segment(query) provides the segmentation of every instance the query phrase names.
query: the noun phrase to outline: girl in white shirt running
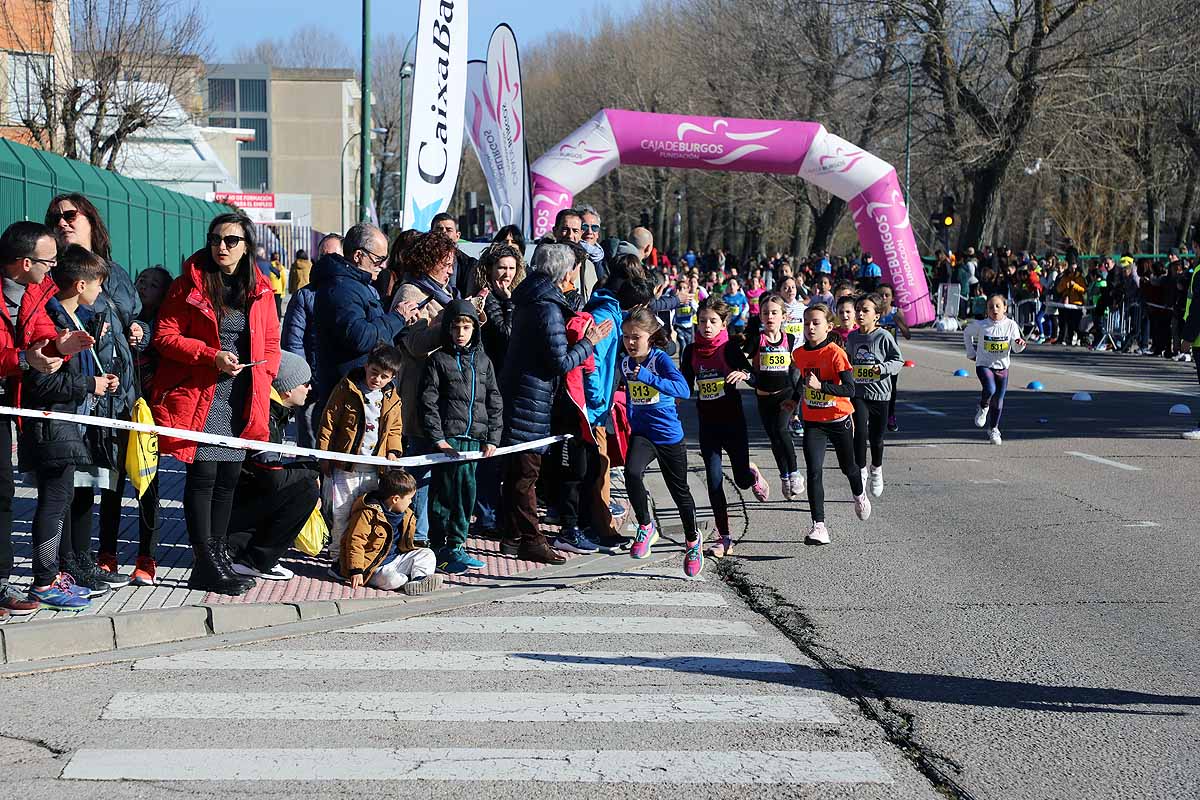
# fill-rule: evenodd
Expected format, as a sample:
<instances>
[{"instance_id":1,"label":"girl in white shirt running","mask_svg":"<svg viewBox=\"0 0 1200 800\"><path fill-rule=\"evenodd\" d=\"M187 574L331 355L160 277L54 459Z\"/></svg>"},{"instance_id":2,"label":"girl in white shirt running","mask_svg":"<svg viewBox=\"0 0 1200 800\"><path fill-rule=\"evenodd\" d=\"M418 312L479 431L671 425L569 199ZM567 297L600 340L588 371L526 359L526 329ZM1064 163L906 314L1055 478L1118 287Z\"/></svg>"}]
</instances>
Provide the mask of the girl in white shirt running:
<instances>
[{"instance_id":1,"label":"girl in white shirt running","mask_svg":"<svg viewBox=\"0 0 1200 800\"><path fill-rule=\"evenodd\" d=\"M976 427L986 427L990 443L1000 445L1002 441L998 426L1007 389L1011 352L1021 353L1025 348L1026 343L1016 322L1007 317L1007 298L998 294L992 294L987 301L987 315L984 319L972 321L964 330L963 336L967 357L975 362L977 375L981 384L981 400L974 419Z\"/></svg>"}]
</instances>

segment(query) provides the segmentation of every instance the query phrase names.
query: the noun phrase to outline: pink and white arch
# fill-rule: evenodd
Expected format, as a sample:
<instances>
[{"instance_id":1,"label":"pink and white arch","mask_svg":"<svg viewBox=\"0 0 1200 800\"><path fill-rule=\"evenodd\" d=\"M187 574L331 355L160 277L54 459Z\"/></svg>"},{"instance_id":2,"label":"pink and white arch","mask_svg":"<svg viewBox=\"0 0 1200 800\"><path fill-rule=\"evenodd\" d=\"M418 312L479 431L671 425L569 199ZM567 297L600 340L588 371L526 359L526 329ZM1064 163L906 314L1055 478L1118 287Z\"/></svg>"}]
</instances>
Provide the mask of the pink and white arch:
<instances>
[{"instance_id":1,"label":"pink and white arch","mask_svg":"<svg viewBox=\"0 0 1200 800\"><path fill-rule=\"evenodd\" d=\"M896 300L911 325L933 321L935 313L895 169L883 160L826 131L820 123L688 116L604 109L536 161L531 168L534 237L548 233L559 210L570 207L576 195L620 164L798 175L848 202L862 247L882 266L885 278L894 285Z\"/></svg>"}]
</instances>

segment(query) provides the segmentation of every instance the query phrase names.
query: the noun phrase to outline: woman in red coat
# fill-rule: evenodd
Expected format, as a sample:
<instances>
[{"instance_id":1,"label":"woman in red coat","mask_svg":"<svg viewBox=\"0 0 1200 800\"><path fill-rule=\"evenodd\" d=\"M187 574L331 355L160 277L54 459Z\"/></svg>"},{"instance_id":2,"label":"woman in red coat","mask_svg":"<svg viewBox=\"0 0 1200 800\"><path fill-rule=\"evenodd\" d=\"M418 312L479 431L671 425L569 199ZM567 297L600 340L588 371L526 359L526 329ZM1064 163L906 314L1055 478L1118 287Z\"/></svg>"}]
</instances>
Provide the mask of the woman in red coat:
<instances>
[{"instance_id":1,"label":"woman in red coat","mask_svg":"<svg viewBox=\"0 0 1200 800\"><path fill-rule=\"evenodd\" d=\"M157 424L223 436L267 440L271 385L280 363L280 325L270 284L255 266L253 224L243 214L231 213L215 217L208 228L207 245L185 262L182 273L172 284L160 310L153 343L162 358L154 379L151 407ZM160 453L174 456L187 465L184 499L185 518L195 560L188 587L225 594L242 594L255 584L233 573L225 543L235 490L245 450L161 436Z\"/></svg>"}]
</instances>

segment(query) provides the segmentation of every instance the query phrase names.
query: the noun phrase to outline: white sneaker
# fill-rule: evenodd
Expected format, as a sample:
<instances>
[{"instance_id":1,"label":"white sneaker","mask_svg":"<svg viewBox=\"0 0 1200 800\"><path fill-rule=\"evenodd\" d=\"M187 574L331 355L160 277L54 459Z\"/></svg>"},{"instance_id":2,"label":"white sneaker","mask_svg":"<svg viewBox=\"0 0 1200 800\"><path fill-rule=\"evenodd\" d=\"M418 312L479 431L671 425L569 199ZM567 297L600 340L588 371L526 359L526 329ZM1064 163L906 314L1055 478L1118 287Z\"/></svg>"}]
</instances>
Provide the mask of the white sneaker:
<instances>
[{"instance_id":1,"label":"white sneaker","mask_svg":"<svg viewBox=\"0 0 1200 800\"><path fill-rule=\"evenodd\" d=\"M806 479L804 475L798 472L791 474L791 485L794 498L795 497L803 496L806 492Z\"/></svg>"},{"instance_id":2,"label":"white sneaker","mask_svg":"<svg viewBox=\"0 0 1200 800\"><path fill-rule=\"evenodd\" d=\"M232 561L231 564L233 572L238 575L257 579L260 578L273 581L286 581L291 579L295 576L294 572L278 564L274 566L271 570L264 572L236 561Z\"/></svg>"},{"instance_id":3,"label":"white sneaker","mask_svg":"<svg viewBox=\"0 0 1200 800\"><path fill-rule=\"evenodd\" d=\"M790 475L785 474L781 476L781 489L783 498L788 501L792 500L795 494L792 485L792 480Z\"/></svg>"},{"instance_id":4,"label":"white sneaker","mask_svg":"<svg viewBox=\"0 0 1200 800\"><path fill-rule=\"evenodd\" d=\"M863 467L860 471L860 476L862 485L864 488L864 492L868 482L868 467Z\"/></svg>"},{"instance_id":5,"label":"white sneaker","mask_svg":"<svg viewBox=\"0 0 1200 800\"><path fill-rule=\"evenodd\" d=\"M855 496L854 501L856 514L859 519L864 521L870 518L872 510L871 502L865 490L861 495Z\"/></svg>"},{"instance_id":6,"label":"white sneaker","mask_svg":"<svg viewBox=\"0 0 1200 800\"><path fill-rule=\"evenodd\" d=\"M804 541L808 545L825 545L830 543L830 537L824 522L814 522Z\"/></svg>"},{"instance_id":7,"label":"white sneaker","mask_svg":"<svg viewBox=\"0 0 1200 800\"><path fill-rule=\"evenodd\" d=\"M977 409L974 419L975 427L982 428L986 425L989 408L985 406Z\"/></svg>"},{"instance_id":8,"label":"white sneaker","mask_svg":"<svg viewBox=\"0 0 1200 800\"><path fill-rule=\"evenodd\" d=\"M878 467L871 466L869 470L869 489L871 496L878 498L882 495L884 486L882 466Z\"/></svg>"},{"instance_id":9,"label":"white sneaker","mask_svg":"<svg viewBox=\"0 0 1200 800\"><path fill-rule=\"evenodd\" d=\"M988 435L990 443L994 445L998 445L1002 444L1002 439L998 428L992 428L988 430Z\"/></svg>"},{"instance_id":10,"label":"white sneaker","mask_svg":"<svg viewBox=\"0 0 1200 800\"><path fill-rule=\"evenodd\" d=\"M1194 429L1196 430L1187 431L1182 433L1181 436L1183 439L1193 441L1200 441L1200 429Z\"/></svg>"}]
</instances>

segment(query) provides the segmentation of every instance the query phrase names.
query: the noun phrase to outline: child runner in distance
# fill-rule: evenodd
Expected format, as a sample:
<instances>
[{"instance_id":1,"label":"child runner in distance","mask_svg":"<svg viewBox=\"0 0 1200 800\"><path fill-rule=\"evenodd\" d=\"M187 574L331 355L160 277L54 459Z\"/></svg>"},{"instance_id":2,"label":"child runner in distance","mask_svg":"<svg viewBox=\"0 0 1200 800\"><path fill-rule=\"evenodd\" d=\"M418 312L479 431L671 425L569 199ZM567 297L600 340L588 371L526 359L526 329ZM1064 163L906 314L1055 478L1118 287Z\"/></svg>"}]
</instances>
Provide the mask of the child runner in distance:
<instances>
[{"instance_id":1,"label":"child runner in distance","mask_svg":"<svg viewBox=\"0 0 1200 800\"><path fill-rule=\"evenodd\" d=\"M630 553L634 559L647 558L659 536L650 514L644 476L646 468L657 459L669 491L678 508L687 544L683 570L689 578L699 575L703 567L703 555L696 525L694 502L687 483L686 447L683 430L678 418L675 400L690 397L690 387L669 356L661 349L667 342L660 320L645 305L630 311L621 329L626 355L620 359L619 368L625 390L631 434L628 443L625 467L626 487L639 525Z\"/></svg>"},{"instance_id":2,"label":"child runner in distance","mask_svg":"<svg viewBox=\"0 0 1200 800\"><path fill-rule=\"evenodd\" d=\"M766 294L760 300L760 325L758 333L748 344L752 378L760 420L769 441L781 478L782 494L788 501L805 492L805 480L798 470L795 447L789 432L789 422L797 406L799 383L799 373L792 363L791 353L799 344L801 338L785 331L787 303L779 294Z\"/></svg>"},{"instance_id":3,"label":"child runner in distance","mask_svg":"<svg viewBox=\"0 0 1200 800\"><path fill-rule=\"evenodd\" d=\"M1007 317L1007 300L1002 295L994 294L988 298L986 319L971 322L964 330L963 336L967 357L975 362L977 375L981 384L981 400L974 419L976 427L986 427L989 440L994 446L1003 443L998 427L1008 383L1011 352L1023 352L1026 345L1016 322Z\"/></svg>"},{"instance_id":4,"label":"child runner in distance","mask_svg":"<svg viewBox=\"0 0 1200 800\"><path fill-rule=\"evenodd\" d=\"M834 304L834 298L831 290L832 282L831 277L825 273L821 273L814 279L813 288L813 293L809 298L808 305L811 307L816 304L824 305L828 309L832 309Z\"/></svg>"},{"instance_id":5,"label":"child runner in distance","mask_svg":"<svg viewBox=\"0 0 1200 800\"><path fill-rule=\"evenodd\" d=\"M855 298L852 293L845 293L836 300L834 335L838 337L838 344L845 350L847 341L851 333L857 328L856 319L856 309Z\"/></svg>"},{"instance_id":6,"label":"child runner in distance","mask_svg":"<svg viewBox=\"0 0 1200 800\"><path fill-rule=\"evenodd\" d=\"M889 399L892 387L890 377L903 369L903 357L891 333L878 326L879 310L883 299L875 292L857 300L858 329L849 334L847 352L854 370L855 394L853 399L855 431L854 435L856 463L867 482L872 497L880 497L883 492L883 439ZM869 441L871 456L868 473L867 450Z\"/></svg>"},{"instance_id":7,"label":"child runner in distance","mask_svg":"<svg viewBox=\"0 0 1200 800\"><path fill-rule=\"evenodd\" d=\"M871 504L863 486L862 475L855 462L853 439L853 405L851 399L854 392L853 370L845 353L832 338L832 314L827 306L816 302L805 311L804 345L791 353L793 361L803 377L803 415L805 430L803 447L808 481L808 495L813 525L805 540L806 544L822 545L830 542L824 515L823 465L827 446L833 444L841 471L847 476L854 496L856 514L860 520L867 520L871 513Z\"/></svg>"},{"instance_id":8,"label":"child runner in distance","mask_svg":"<svg viewBox=\"0 0 1200 800\"><path fill-rule=\"evenodd\" d=\"M751 488L758 501L767 501L769 489L756 465L750 461L745 417L736 384L750 380L751 365L742 351L730 337L727 329L732 309L717 297L710 297L700 305L694 342L684 350L681 361L682 372L689 388L695 385L698 392L697 410L701 453L705 466L708 493L719 538L710 548L708 553L718 558L731 554L733 543L730 535L726 497L723 488L722 449L728 454L736 485L741 489Z\"/></svg>"},{"instance_id":9,"label":"child runner in distance","mask_svg":"<svg viewBox=\"0 0 1200 800\"><path fill-rule=\"evenodd\" d=\"M780 282L779 293L785 304L783 329L789 336L793 337L797 346L802 342L804 326L804 313L806 309L806 302L800 295L799 277L787 276ZM803 435L803 426L801 416L797 412L791 422L790 430L791 434L798 437Z\"/></svg>"},{"instance_id":10,"label":"child runner in distance","mask_svg":"<svg viewBox=\"0 0 1200 800\"><path fill-rule=\"evenodd\" d=\"M882 282L877 285L876 291L881 297L884 305L880 309L879 326L890 332L896 340L901 334L907 340L911 340L911 332L905 321L902 310L893 306L894 294L893 287L888 283ZM887 430L891 432L899 431L895 412L898 380L898 374L891 377L891 396L888 402L888 415Z\"/></svg>"}]
</instances>

